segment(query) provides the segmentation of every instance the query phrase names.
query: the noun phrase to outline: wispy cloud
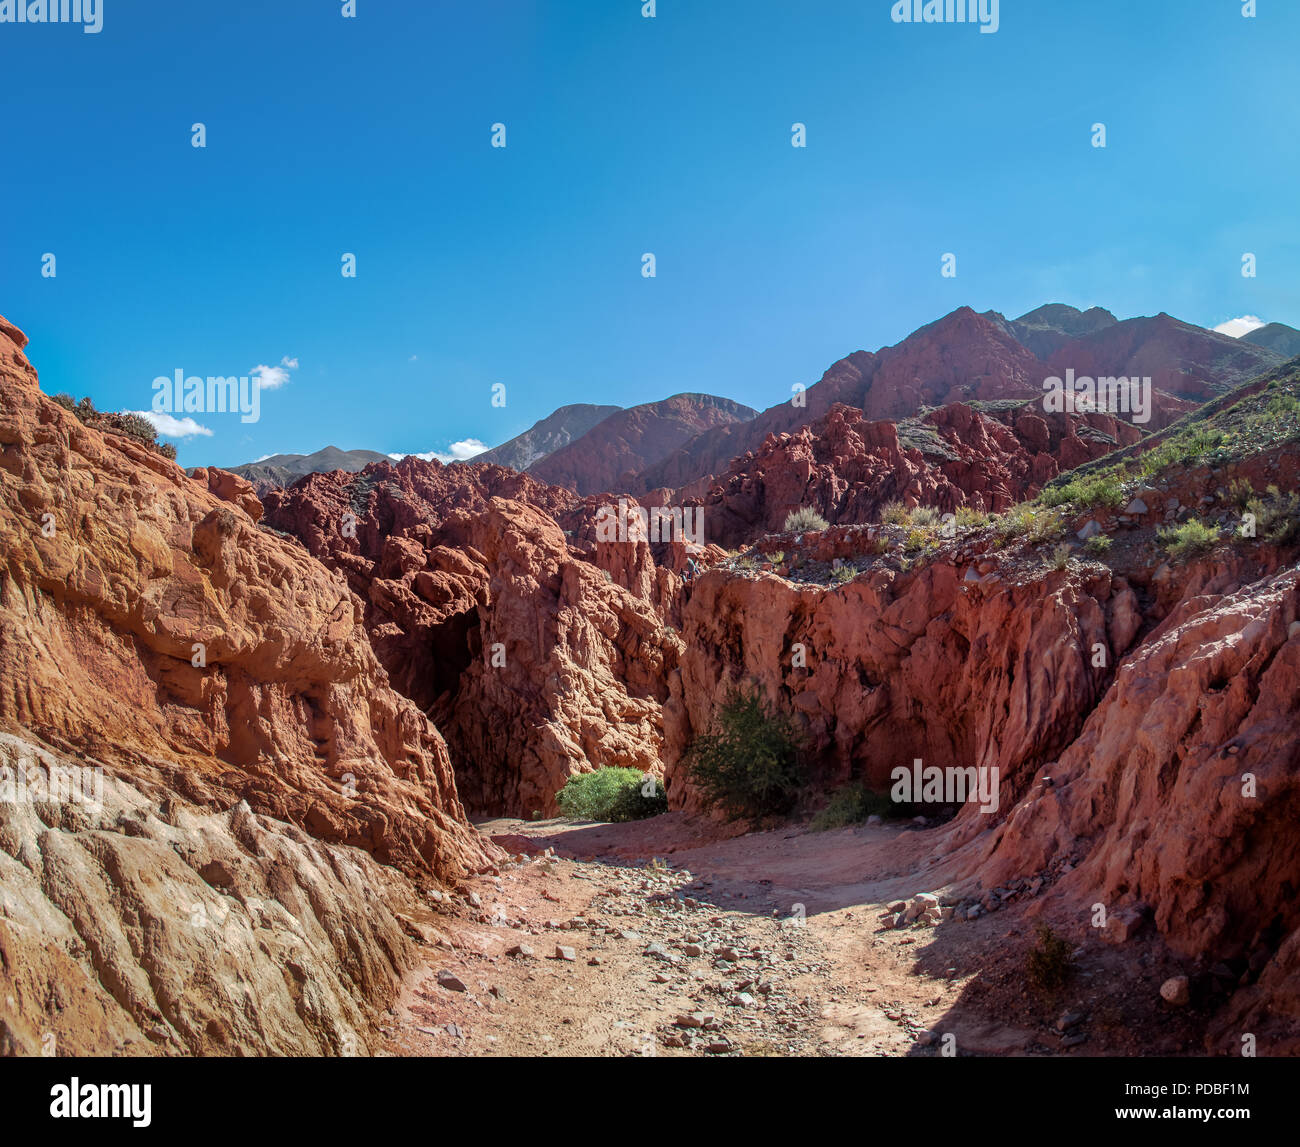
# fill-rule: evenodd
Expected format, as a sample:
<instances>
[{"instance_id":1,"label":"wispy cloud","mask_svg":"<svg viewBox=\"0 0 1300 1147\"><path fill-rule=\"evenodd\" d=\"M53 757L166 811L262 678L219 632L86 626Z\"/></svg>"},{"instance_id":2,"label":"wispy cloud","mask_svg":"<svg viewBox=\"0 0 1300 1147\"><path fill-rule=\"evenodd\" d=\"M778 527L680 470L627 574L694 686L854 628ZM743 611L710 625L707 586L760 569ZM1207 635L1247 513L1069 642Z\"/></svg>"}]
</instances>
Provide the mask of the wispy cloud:
<instances>
[{"instance_id":1,"label":"wispy cloud","mask_svg":"<svg viewBox=\"0 0 1300 1147\"><path fill-rule=\"evenodd\" d=\"M476 439L468 439L449 444L446 452L436 451L423 452L411 454L391 453L387 456L397 461L409 456L428 461L437 460L445 464L457 461L465 461L485 451L489 448L484 442Z\"/></svg>"},{"instance_id":2,"label":"wispy cloud","mask_svg":"<svg viewBox=\"0 0 1300 1147\"><path fill-rule=\"evenodd\" d=\"M143 411L125 411L121 412L135 414L151 423L159 434L169 438L186 438L200 436L213 436L213 431L188 417L177 418L169 414L147 410Z\"/></svg>"},{"instance_id":3,"label":"wispy cloud","mask_svg":"<svg viewBox=\"0 0 1300 1147\"><path fill-rule=\"evenodd\" d=\"M1264 321L1256 316L1248 315L1232 319L1218 325L1213 328L1216 332L1224 334L1234 338L1239 338L1250 332L1266 325Z\"/></svg>"},{"instance_id":4,"label":"wispy cloud","mask_svg":"<svg viewBox=\"0 0 1300 1147\"><path fill-rule=\"evenodd\" d=\"M298 369L300 359L286 355L282 357L279 366L271 366L264 364L260 364L252 368L249 373L252 378L257 381L261 390L275 390L286 384L290 379L290 371Z\"/></svg>"}]
</instances>

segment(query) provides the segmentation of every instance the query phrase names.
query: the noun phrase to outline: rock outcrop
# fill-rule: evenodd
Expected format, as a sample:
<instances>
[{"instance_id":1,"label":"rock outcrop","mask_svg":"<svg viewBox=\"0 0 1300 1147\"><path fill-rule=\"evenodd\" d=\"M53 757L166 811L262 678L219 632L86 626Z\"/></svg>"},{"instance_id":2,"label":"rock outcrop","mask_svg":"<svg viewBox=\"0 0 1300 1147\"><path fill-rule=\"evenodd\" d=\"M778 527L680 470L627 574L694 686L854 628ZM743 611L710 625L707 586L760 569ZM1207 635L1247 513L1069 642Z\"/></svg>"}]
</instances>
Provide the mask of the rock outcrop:
<instances>
[{"instance_id":1,"label":"rock outcrop","mask_svg":"<svg viewBox=\"0 0 1300 1147\"><path fill-rule=\"evenodd\" d=\"M825 418L794 433L768 437L759 451L733 460L726 476L702 498L708 540L728 547L755 540L761 533L781 531L787 513L805 506L815 509L832 524L855 524L878 521L883 506L892 501L953 512L965 505L979 511L1000 512L1038 493L1044 484L1064 471L1138 441L1140 432L1130 424L1107 414L1045 414L1033 403L982 413L962 404L948 405L910 422L868 421L857 409L837 404Z\"/></svg>"},{"instance_id":2,"label":"rock outcrop","mask_svg":"<svg viewBox=\"0 0 1300 1147\"><path fill-rule=\"evenodd\" d=\"M375 648L397 687L430 715L448 739L462 795L473 812L525 815L555 812L555 795L572 774L611 764L661 774L662 707L680 643L666 622L679 579L656 565L646 541L596 543L590 538L597 505L502 467L475 464L448 466L408 459L397 465L372 467L359 476L316 476L268 496L268 523L295 535L326 564L346 575L350 587L367 602L365 620Z\"/></svg>"},{"instance_id":3,"label":"rock outcrop","mask_svg":"<svg viewBox=\"0 0 1300 1147\"><path fill-rule=\"evenodd\" d=\"M57 750L86 753L122 776L208 807L225 808L245 799L254 811L300 825L322 840L352 845L411 872L451 880L486 862L482 846L464 821L445 744L421 712L391 689L367 639L361 601L302 548L255 524L256 500L215 471L200 482L129 436L98 432L42 395L11 326L0 347L0 728L32 733ZM208 492L214 482L234 503Z\"/></svg>"},{"instance_id":4,"label":"rock outcrop","mask_svg":"<svg viewBox=\"0 0 1300 1147\"><path fill-rule=\"evenodd\" d=\"M376 1016L394 996L401 973L414 961L408 922L428 916L405 877L359 850L323 843L302 829L255 813L244 800L220 812L127 779L88 757L68 758L24 737L0 734L0 1056L164 1055L368 1055ZM44 799L46 777L98 770L105 774L99 783L76 783L77 801Z\"/></svg>"}]
</instances>

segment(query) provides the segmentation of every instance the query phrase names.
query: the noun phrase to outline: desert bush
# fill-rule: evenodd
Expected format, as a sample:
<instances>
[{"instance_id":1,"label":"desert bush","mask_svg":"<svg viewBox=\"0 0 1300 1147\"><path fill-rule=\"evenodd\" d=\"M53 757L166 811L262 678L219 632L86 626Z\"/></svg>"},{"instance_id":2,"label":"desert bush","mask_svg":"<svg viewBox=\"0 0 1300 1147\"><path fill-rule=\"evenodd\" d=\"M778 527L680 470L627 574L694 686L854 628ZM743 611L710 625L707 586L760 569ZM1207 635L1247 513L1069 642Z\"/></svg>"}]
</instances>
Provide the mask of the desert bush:
<instances>
[{"instance_id":1,"label":"desert bush","mask_svg":"<svg viewBox=\"0 0 1300 1147\"><path fill-rule=\"evenodd\" d=\"M874 792L859 783L841 787L832 793L826 806L813 817L810 826L814 831L824 831L864 822L869 817L875 814L884 818L900 815L902 810L892 801L888 795Z\"/></svg>"},{"instance_id":2,"label":"desert bush","mask_svg":"<svg viewBox=\"0 0 1300 1147\"><path fill-rule=\"evenodd\" d=\"M912 527L916 528L925 529L937 527L940 522L940 513L935 507L922 507L918 506L911 511L909 520Z\"/></svg>"},{"instance_id":3,"label":"desert bush","mask_svg":"<svg viewBox=\"0 0 1300 1147\"><path fill-rule=\"evenodd\" d=\"M930 535L924 530L910 527L903 541L903 549L908 552L916 552L926 547L930 540Z\"/></svg>"},{"instance_id":4,"label":"desert bush","mask_svg":"<svg viewBox=\"0 0 1300 1147\"><path fill-rule=\"evenodd\" d=\"M1196 519L1190 519L1179 526L1161 529L1157 536L1158 543L1163 546L1170 557L1181 560L1196 555L1212 548L1218 542L1218 533L1215 528L1207 526Z\"/></svg>"},{"instance_id":5,"label":"desert bush","mask_svg":"<svg viewBox=\"0 0 1300 1147\"><path fill-rule=\"evenodd\" d=\"M810 507L803 507L788 513L784 523L784 532L798 533L817 532L828 529L828 521Z\"/></svg>"},{"instance_id":6,"label":"desert bush","mask_svg":"<svg viewBox=\"0 0 1300 1147\"><path fill-rule=\"evenodd\" d=\"M1072 551L1069 545L1063 544L1055 547L1053 551L1052 562L1054 568L1059 571L1065 570L1068 566Z\"/></svg>"},{"instance_id":7,"label":"desert bush","mask_svg":"<svg viewBox=\"0 0 1300 1147\"><path fill-rule=\"evenodd\" d=\"M1068 941L1056 934L1047 924L1040 921L1037 926L1037 943L1027 954L1025 971L1029 985L1040 990L1055 990L1063 986L1069 978L1073 966L1071 946Z\"/></svg>"},{"instance_id":8,"label":"desert bush","mask_svg":"<svg viewBox=\"0 0 1300 1147\"><path fill-rule=\"evenodd\" d=\"M1300 539L1300 496L1293 491L1283 495L1276 485L1270 485L1266 491L1267 501L1254 499L1247 505L1247 510L1255 515L1257 536L1261 536L1279 545L1288 545Z\"/></svg>"},{"instance_id":9,"label":"desert bush","mask_svg":"<svg viewBox=\"0 0 1300 1147\"><path fill-rule=\"evenodd\" d=\"M804 777L802 733L792 717L780 712L754 692L737 689L730 693L718 713L712 731L695 739L688 756L688 773L710 801L725 811L732 819L785 813L793 805Z\"/></svg>"},{"instance_id":10,"label":"desert bush","mask_svg":"<svg viewBox=\"0 0 1300 1147\"><path fill-rule=\"evenodd\" d=\"M102 414L99 421L108 428L117 431L151 446L156 445L157 431L153 424L138 414L128 412L117 414Z\"/></svg>"},{"instance_id":11,"label":"desert bush","mask_svg":"<svg viewBox=\"0 0 1300 1147\"><path fill-rule=\"evenodd\" d=\"M881 520L883 524L904 525L909 522L909 509L900 501L889 501L881 510Z\"/></svg>"},{"instance_id":12,"label":"desert bush","mask_svg":"<svg viewBox=\"0 0 1300 1147\"><path fill-rule=\"evenodd\" d=\"M975 510L968 506L959 506L955 513L955 522L958 527L981 527L987 523L989 515L983 512Z\"/></svg>"},{"instance_id":13,"label":"desert bush","mask_svg":"<svg viewBox=\"0 0 1300 1147\"><path fill-rule=\"evenodd\" d=\"M1087 553L1097 557L1105 556L1110 550L1112 543L1112 539L1104 534L1098 534L1088 539L1084 547Z\"/></svg>"},{"instance_id":14,"label":"desert bush","mask_svg":"<svg viewBox=\"0 0 1300 1147\"><path fill-rule=\"evenodd\" d=\"M1124 484L1116 473L1104 473L1091 477L1081 477L1060 485L1049 486L1040 493L1038 500L1041 505L1050 508L1063 505L1070 505L1082 508L1101 506L1110 507L1118 506L1124 499Z\"/></svg>"},{"instance_id":15,"label":"desert bush","mask_svg":"<svg viewBox=\"0 0 1300 1147\"><path fill-rule=\"evenodd\" d=\"M858 570L852 565L845 564L831 571L830 579L832 584L839 585L844 584L852 580L857 576Z\"/></svg>"},{"instance_id":16,"label":"desert bush","mask_svg":"<svg viewBox=\"0 0 1300 1147\"><path fill-rule=\"evenodd\" d=\"M1227 491L1228 497L1239 510L1246 510L1256 498L1254 488L1248 480L1238 477L1231 482Z\"/></svg>"},{"instance_id":17,"label":"desert bush","mask_svg":"<svg viewBox=\"0 0 1300 1147\"><path fill-rule=\"evenodd\" d=\"M573 775L555 797L562 814L570 818L612 822L620 822L646 818L667 811L667 798L662 786L654 777L645 777L637 768L603 767L591 772ZM642 788L652 786L653 796L645 796Z\"/></svg>"}]
</instances>

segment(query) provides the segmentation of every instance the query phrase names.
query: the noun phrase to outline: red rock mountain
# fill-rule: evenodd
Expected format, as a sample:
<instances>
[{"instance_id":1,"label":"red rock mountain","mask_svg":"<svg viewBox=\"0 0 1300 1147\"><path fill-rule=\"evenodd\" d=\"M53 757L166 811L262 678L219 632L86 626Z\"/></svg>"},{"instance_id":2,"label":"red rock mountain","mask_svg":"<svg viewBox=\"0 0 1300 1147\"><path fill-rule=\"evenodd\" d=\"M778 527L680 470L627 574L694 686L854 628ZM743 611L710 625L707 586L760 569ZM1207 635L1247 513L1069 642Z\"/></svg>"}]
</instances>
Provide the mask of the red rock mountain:
<instances>
[{"instance_id":1,"label":"red rock mountain","mask_svg":"<svg viewBox=\"0 0 1300 1147\"><path fill-rule=\"evenodd\" d=\"M1154 388L1152 430L1166 426L1203 400L1226 391L1282 361L1277 354L1162 315L1119 322L1101 307L1084 312L1054 303L1009 321L995 311L978 314L966 306L912 333L900 343L873 354L859 351L832 365L819 381L791 400L767 409L751 421L707 430L640 473L628 488L637 494L667 487L695 497L707 492L712 478L725 472L732 459L760 449L767 435L793 431L825 416L836 402L861 408L870 420L909 418L930 407L957 402L1018 398L1043 400L1042 380L1073 368L1078 376L1152 376Z\"/></svg>"},{"instance_id":2,"label":"red rock mountain","mask_svg":"<svg viewBox=\"0 0 1300 1147\"><path fill-rule=\"evenodd\" d=\"M607 418L620 412L620 407L607 405L573 404L561 407L526 431L502 444L475 457L476 463L492 463L523 471L553 453L581 437Z\"/></svg>"},{"instance_id":3,"label":"red rock mountain","mask_svg":"<svg viewBox=\"0 0 1300 1147\"><path fill-rule=\"evenodd\" d=\"M1218 396L1279 364L1283 358L1273 351L1180 321L1163 312L1153 318L1135 318L1100 329L1061 346L1048 360L1054 374L1073 368L1078 376L1151 376L1154 389L1187 403L1183 409ZM1156 422L1157 426L1166 424L1168 419Z\"/></svg>"},{"instance_id":4,"label":"red rock mountain","mask_svg":"<svg viewBox=\"0 0 1300 1147\"><path fill-rule=\"evenodd\" d=\"M728 471L703 498L706 540L729 548L782 529L786 515L802 507L814 508L833 525L879 522L882 508L893 501L953 512L962 506L997 513L1033 496L1056 475L1140 439L1137 428L1108 414L1044 414L1037 402L1021 405L993 404L989 414L953 403L906 422L868 421L858 409L837 404L826 417L795 432L769 436L759 451L733 460Z\"/></svg>"},{"instance_id":5,"label":"red rock mountain","mask_svg":"<svg viewBox=\"0 0 1300 1147\"><path fill-rule=\"evenodd\" d=\"M539 480L584 494L629 490L633 484L635 474L656 463L696 435L711 428L748 422L757 412L731 400L708 395L681 394L662 401L640 405L609 416L584 435L532 465L528 471Z\"/></svg>"}]
</instances>

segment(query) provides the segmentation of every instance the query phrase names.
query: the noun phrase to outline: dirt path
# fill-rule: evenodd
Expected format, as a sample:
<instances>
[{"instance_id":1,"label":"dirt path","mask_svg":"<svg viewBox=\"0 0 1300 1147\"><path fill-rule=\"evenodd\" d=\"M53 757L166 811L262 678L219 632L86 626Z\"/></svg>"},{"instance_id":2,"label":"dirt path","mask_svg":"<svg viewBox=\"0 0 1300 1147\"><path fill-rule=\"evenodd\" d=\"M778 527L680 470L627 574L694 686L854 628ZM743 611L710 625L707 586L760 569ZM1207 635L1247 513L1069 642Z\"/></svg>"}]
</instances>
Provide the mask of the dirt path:
<instances>
[{"instance_id":1,"label":"dirt path","mask_svg":"<svg viewBox=\"0 0 1300 1147\"><path fill-rule=\"evenodd\" d=\"M1082 968L1070 995L1044 1001L1030 998L1016 963L1034 933L1021 905L977 920L952 919L885 930L880 921L886 905L930 890L915 874L929 850L925 834L887 825L817 833L797 828L719 840L717 825L670 813L647 823L599 825L496 820L478 826L517 857L495 877L475 879L458 894L433 903L427 920L416 923L428 939L428 961L408 976L384 1033L390 1054L491 1056L764 1055L799 1056L1123 1054L1106 1028L1054 1023L1061 1013L1110 1015L1120 1036L1133 1019L1086 998L1094 973Z\"/></svg>"}]
</instances>

